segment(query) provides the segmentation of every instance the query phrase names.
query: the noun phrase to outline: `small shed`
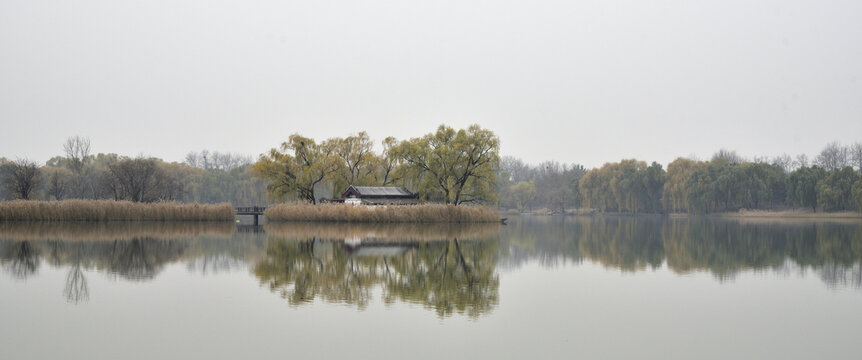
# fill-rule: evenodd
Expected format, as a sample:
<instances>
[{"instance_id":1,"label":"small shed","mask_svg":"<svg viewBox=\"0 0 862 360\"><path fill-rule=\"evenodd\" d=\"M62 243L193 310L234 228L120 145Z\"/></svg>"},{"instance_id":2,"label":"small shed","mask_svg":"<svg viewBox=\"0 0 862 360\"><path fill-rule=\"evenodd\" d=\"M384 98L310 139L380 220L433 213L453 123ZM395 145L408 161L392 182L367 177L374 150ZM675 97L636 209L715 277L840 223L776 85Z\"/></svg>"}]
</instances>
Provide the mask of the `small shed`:
<instances>
[{"instance_id":1,"label":"small shed","mask_svg":"<svg viewBox=\"0 0 862 360\"><path fill-rule=\"evenodd\" d=\"M402 187L383 187L355 186L351 185L341 194L341 198L347 203L349 199L351 203L360 202L365 205L405 205L418 203L418 195L411 192Z\"/></svg>"}]
</instances>

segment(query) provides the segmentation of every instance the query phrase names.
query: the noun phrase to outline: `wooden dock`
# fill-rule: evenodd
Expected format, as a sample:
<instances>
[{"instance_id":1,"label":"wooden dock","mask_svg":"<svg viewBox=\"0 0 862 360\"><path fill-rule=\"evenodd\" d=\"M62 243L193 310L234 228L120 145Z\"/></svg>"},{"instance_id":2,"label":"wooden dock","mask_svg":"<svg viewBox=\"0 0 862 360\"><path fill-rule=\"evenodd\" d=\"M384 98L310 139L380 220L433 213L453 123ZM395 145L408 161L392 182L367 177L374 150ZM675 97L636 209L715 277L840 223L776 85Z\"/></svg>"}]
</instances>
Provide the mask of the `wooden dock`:
<instances>
[{"instance_id":1,"label":"wooden dock","mask_svg":"<svg viewBox=\"0 0 862 360\"><path fill-rule=\"evenodd\" d=\"M259 216L262 216L267 207L255 206L251 206L249 207L235 207L236 214L237 216L242 215L254 216L254 224L255 226L259 225Z\"/></svg>"}]
</instances>

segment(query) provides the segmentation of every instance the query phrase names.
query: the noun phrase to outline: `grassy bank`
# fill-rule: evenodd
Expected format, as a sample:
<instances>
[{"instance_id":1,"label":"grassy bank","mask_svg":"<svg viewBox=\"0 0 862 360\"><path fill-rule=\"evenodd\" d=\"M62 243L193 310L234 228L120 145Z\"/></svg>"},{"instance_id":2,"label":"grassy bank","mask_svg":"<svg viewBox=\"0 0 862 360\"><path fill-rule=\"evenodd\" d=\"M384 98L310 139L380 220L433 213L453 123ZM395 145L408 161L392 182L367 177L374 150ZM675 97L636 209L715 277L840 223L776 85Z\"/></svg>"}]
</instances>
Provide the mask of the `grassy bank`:
<instances>
[{"instance_id":1,"label":"grassy bank","mask_svg":"<svg viewBox=\"0 0 862 360\"><path fill-rule=\"evenodd\" d=\"M101 200L30 201L29 201L20 201L0 202L0 221L232 221L235 216L234 208L229 204L205 204L155 203L136 203L125 201Z\"/></svg>"},{"instance_id":2,"label":"grassy bank","mask_svg":"<svg viewBox=\"0 0 862 360\"><path fill-rule=\"evenodd\" d=\"M500 223L500 215L495 209L473 206L459 206L432 204L420 205L380 206L373 207L363 206L351 206L339 204L324 204L320 205L300 204L280 204L266 208L264 215L267 221L276 222L334 222L359 223Z\"/></svg>"}]
</instances>

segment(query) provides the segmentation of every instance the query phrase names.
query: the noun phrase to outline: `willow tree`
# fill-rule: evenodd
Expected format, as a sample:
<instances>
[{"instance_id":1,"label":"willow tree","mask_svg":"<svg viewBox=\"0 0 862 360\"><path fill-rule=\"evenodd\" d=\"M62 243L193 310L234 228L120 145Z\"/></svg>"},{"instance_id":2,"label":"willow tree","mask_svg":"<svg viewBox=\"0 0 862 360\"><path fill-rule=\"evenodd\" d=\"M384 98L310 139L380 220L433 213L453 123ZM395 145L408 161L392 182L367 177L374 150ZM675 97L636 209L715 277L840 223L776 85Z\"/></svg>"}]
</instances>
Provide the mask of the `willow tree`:
<instances>
[{"instance_id":1,"label":"willow tree","mask_svg":"<svg viewBox=\"0 0 862 360\"><path fill-rule=\"evenodd\" d=\"M667 171L664 184L662 201L665 209L670 212L677 211L683 211L688 210L689 205L687 196L686 187L687 180L691 175L697 163L695 161L685 158L678 158L668 165Z\"/></svg>"},{"instance_id":2,"label":"willow tree","mask_svg":"<svg viewBox=\"0 0 862 360\"><path fill-rule=\"evenodd\" d=\"M812 167L803 166L797 169L790 174L787 180L787 204L793 206L811 207L815 213L818 205L817 196L817 185L821 180L827 176L827 172L822 168L816 165Z\"/></svg>"},{"instance_id":3,"label":"willow tree","mask_svg":"<svg viewBox=\"0 0 862 360\"><path fill-rule=\"evenodd\" d=\"M862 178L861 178L855 182L852 187L851 193L857 207L856 210L862 212Z\"/></svg>"},{"instance_id":4,"label":"willow tree","mask_svg":"<svg viewBox=\"0 0 862 360\"><path fill-rule=\"evenodd\" d=\"M533 180L528 181L522 181L510 187L510 192L513 199L519 211L523 211L536 197L536 188Z\"/></svg>"},{"instance_id":5,"label":"willow tree","mask_svg":"<svg viewBox=\"0 0 862 360\"><path fill-rule=\"evenodd\" d=\"M338 184L340 189L350 185L370 185L374 183L374 173L376 162L376 156L372 151L374 145L367 133L363 131L357 134L343 138L334 138L326 141L331 143L335 154L340 161L340 168L337 172L339 176L346 184Z\"/></svg>"},{"instance_id":6,"label":"willow tree","mask_svg":"<svg viewBox=\"0 0 862 360\"><path fill-rule=\"evenodd\" d=\"M584 198L584 203L589 207L604 211L612 210L620 212L637 212L641 211L656 212L661 211L662 188L665 184L666 173L659 164L653 162L649 167L645 162L632 159L625 159L617 163L607 163L598 169L592 169L579 179L578 186Z\"/></svg>"},{"instance_id":7,"label":"willow tree","mask_svg":"<svg viewBox=\"0 0 862 360\"><path fill-rule=\"evenodd\" d=\"M466 129L457 130L441 124L435 133L404 141L392 150L404 163L409 174L420 194L426 197L438 197L446 203L457 205L465 203L487 203L496 201L496 169L499 163L499 140L492 131L473 125Z\"/></svg>"},{"instance_id":8,"label":"willow tree","mask_svg":"<svg viewBox=\"0 0 862 360\"><path fill-rule=\"evenodd\" d=\"M378 183L382 186L388 186L400 181L403 175L401 169L402 161L393 150L397 148L398 142L396 138L390 136L386 138L381 142L382 146L382 151L381 156L375 157Z\"/></svg>"},{"instance_id":9,"label":"willow tree","mask_svg":"<svg viewBox=\"0 0 862 360\"><path fill-rule=\"evenodd\" d=\"M852 192L853 184L861 178L850 166L837 170L831 171L827 176L817 183L817 201L819 206L825 211L842 211L853 210L855 206L853 199Z\"/></svg>"},{"instance_id":10,"label":"willow tree","mask_svg":"<svg viewBox=\"0 0 862 360\"><path fill-rule=\"evenodd\" d=\"M267 190L271 196L277 199L293 197L316 204L316 199L314 193L315 186L332 176L340 168L340 161L336 155L334 142L330 141L318 144L313 139L294 134L278 148L271 149L269 153L261 155L258 161L252 165L252 171L267 181Z\"/></svg>"}]
</instances>

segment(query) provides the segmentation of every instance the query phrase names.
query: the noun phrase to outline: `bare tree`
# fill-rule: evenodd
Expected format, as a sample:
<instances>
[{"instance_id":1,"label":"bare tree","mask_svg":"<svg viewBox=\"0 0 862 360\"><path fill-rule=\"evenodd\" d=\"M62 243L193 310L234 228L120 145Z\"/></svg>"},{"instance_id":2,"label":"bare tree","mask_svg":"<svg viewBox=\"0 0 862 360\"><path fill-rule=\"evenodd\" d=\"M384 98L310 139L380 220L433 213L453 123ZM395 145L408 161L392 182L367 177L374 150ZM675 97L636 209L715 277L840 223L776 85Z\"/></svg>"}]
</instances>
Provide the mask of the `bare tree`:
<instances>
[{"instance_id":1,"label":"bare tree","mask_svg":"<svg viewBox=\"0 0 862 360\"><path fill-rule=\"evenodd\" d=\"M504 172L507 176L507 179L514 183L530 180L532 169L520 159L510 156L502 156L500 163L500 170Z\"/></svg>"},{"instance_id":2,"label":"bare tree","mask_svg":"<svg viewBox=\"0 0 862 360\"><path fill-rule=\"evenodd\" d=\"M229 170L240 167L249 165L253 162L250 156L228 153L222 153L215 151L203 150L199 153L195 152L188 153L185 158L185 163L190 166L201 168L207 170L229 171Z\"/></svg>"},{"instance_id":3,"label":"bare tree","mask_svg":"<svg viewBox=\"0 0 862 360\"><path fill-rule=\"evenodd\" d=\"M213 158L212 165L215 170L228 171L235 168L251 164L251 159L249 156L245 156L237 154L213 152Z\"/></svg>"},{"instance_id":4,"label":"bare tree","mask_svg":"<svg viewBox=\"0 0 862 360\"><path fill-rule=\"evenodd\" d=\"M183 185L179 180L162 169L157 167L156 171L154 174L153 184L149 192L145 196L143 201L147 202L160 201L177 201L183 193Z\"/></svg>"},{"instance_id":5,"label":"bare tree","mask_svg":"<svg viewBox=\"0 0 862 360\"><path fill-rule=\"evenodd\" d=\"M209 151L207 150L202 150L200 154L200 158L199 167L200 167L204 169L210 169L212 166L210 162L210 158Z\"/></svg>"},{"instance_id":6,"label":"bare tree","mask_svg":"<svg viewBox=\"0 0 862 360\"><path fill-rule=\"evenodd\" d=\"M729 150L725 149L721 149L715 153L712 158L714 160L719 159L723 159L732 164L739 164L745 162L745 160L742 156L738 155L736 151Z\"/></svg>"},{"instance_id":7,"label":"bare tree","mask_svg":"<svg viewBox=\"0 0 862 360\"><path fill-rule=\"evenodd\" d=\"M47 191L49 196L53 196L57 200L62 200L66 195L69 189L68 175L69 171L63 168L59 168L52 171L50 177L48 181L48 187ZM64 171L67 174L63 174Z\"/></svg>"},{"instance_id":8,"label":"bare tree","mask_svg":"<svg viewBox=\"0 0 862 360\"><path fill-rule=\"evenodd\" d=\"M78 136L74 136L67 139L63 146L63 149L66 155L69 160L70 166L75 173L79 175L81 174L90 154L90 139Z\"/></svg>"},{"instance_id":9,"label":"bare tree","mask_svg":"<svg viewBox=\"0 0 862 360\"><path fill-rule=\"evenodd\" d=\"M850 165L848 158L849 154L849 148L841 145L837 142L832 142L828 144L814 160L815 164L829 171L841 169Z\"/></svg>"},{"instance_id":10,"label":"bare tree","mask_svg":"<svg viewBox=\"0 0 862 360\"><path fill-rule=\"evenodd\" d=\"M190 152L186 155L185 159L185 163L190 166L194 167L198 167L199 162L198 158L198 154L195 152Z\"/></svg>"},{"instance_id":11,"label":"bare tree","mask_svg":"<svg viewBox=\"0 0 862 360\"><path fill-rule=\"evenodd\" d=\"M807 155L803 153L798 155L797 156L794 161L794 164L795 168L808 167L809 163L809 161Z\"/></svg>"},{"instance_id":12,"label":"bare tree","mask_svg":"<svg viewBox=\"0 0 862 360\"><path fill-rule=\"evenodd\" d=\"M182 185L174 178L167 174L158 165L156 160L139 157L134 159L124 159L108 166L110 175L104 179L105 185L112 190L115 199L125 199L137 202L150 202L164 200L175 200L178 196Z\"/></svg>"},{"instance_id":13,"label":"bare tree","mask_svg":"<svg viewBox=\"0 0 862 360\"><path fill-rule=\"evenodd\" d=\"M149 190L152 184L156 170L156 162L151 159L140 158L126 159L109 165L109 170L113 178L117 183L117 194L121 197L136 202L143 202L146 194Z\"/></svg>"},{"instance_id":14,"label":"bare tree","mask_svg":"<svg viewBox=\"0 0 862 360\"><path fill-rule=\"evenodd\" d=\"M754 156L753 161L753 163L760 164L770 164L770 160L768 156Z\"/></svg>"},{"instance_id":15,"label":"bare tree","mask_svg":"<svg viewBox=\"0 0 862 360\"><path fill-rule=\"evenodd\" d=\"M115 200L122 200L124 195L123 191L118 179L110 169L99 174L96 179L98 192L97 197L100 198L112 198Z\"/></svg>"},{"instance_id":16,"label":"bare tree","mask_svg":"<svg viewBox=\"0 0 862 360\"><path fill-rule=\"evenodd\" d=\"M791 171L795 169L795 163L791 156L785 153L776 157L772 159L772 164L780 166L786 173L790 173Z\"/></svg>"},{"instance_id":17,"label":"bare tree","mask_svg":"<svg viewBox=\"0 0 862 360\"><path fill-rule=\"evenodd\" d=\"M9 193L20 199L29 200L31 194L41 182L41 172L39 166L34 162L24 159L19 159L5 165L7 175L4 183Z\"/></svg>"}]
</instances>

